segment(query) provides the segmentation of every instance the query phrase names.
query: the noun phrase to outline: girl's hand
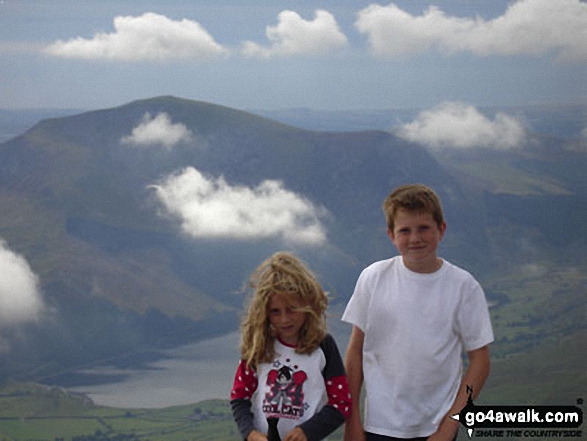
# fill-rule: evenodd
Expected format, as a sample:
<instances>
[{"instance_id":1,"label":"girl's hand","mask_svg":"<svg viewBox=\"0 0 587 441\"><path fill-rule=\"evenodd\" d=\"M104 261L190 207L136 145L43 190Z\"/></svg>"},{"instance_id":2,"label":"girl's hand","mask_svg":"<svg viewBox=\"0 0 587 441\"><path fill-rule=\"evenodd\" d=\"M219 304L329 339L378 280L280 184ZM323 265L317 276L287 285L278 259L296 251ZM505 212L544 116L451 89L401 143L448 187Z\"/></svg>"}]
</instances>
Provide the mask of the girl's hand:
<instances>
[{"instance_id":1,"label":"girl's hand","mask_svg":"<svg viewBox=\"0 0 587 441\"><path fill-rule=\"evenodd\" d=\"M283 440L284 441L308 441L306 436L302 429L298 427L297 427L291 431L287 434Z\"/></svg>"},{"instance_id":2,"label":"girl's hand","mask_svg":"<svg viewBox=\"0 0 587 441\"><path fill-rule=\"evenodd\" d=\"M254 430L249 433L249 434L246 439L246 441L268 441L268 439L266 435L258 431Z\"/></svg>"}]
</instances>

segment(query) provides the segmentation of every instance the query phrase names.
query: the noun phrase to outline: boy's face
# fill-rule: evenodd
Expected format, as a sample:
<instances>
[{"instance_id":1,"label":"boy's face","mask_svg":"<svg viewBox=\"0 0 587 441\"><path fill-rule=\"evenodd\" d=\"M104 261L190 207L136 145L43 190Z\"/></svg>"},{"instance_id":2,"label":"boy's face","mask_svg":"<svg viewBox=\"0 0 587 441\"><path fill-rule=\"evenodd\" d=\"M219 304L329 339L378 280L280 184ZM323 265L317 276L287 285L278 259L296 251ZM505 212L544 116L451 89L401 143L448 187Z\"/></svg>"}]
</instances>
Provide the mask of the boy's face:
<instances>
[{"instance_id":1,"label":"boy's face","mask_svg":"<svg viewBox=\"0 0 587 441\"><path fill-rule=\"evenodd\" d=\"M436 254L438 246L444 234L446 227L444 223L439 227L434 220L432 214L428 212L422 213L398 210L394 219L394 227L392 232L388 230L388 234L391 240L401 255L407 268L415 272L424 273L430 273L439 269L439 261Z\"/></svg>"}]
</instances>

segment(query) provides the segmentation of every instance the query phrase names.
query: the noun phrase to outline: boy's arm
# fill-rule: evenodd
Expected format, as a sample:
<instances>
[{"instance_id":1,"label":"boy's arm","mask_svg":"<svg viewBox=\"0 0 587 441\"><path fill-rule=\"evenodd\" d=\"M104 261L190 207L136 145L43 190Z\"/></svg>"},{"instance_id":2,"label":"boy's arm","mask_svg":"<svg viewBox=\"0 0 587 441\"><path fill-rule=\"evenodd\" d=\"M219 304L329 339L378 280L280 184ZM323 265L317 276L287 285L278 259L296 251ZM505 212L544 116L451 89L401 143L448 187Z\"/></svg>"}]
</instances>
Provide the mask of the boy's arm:
<instances>
[{"instance_id":1,"label":"boy's arm","mask_svg":"<svg viewBox=\"0 0 587 441\"><path fill-rule=\"evenodd\" d=\"M345 359L345 366L351 395L353 402L350 415L345 423L344 430L344 441L365 441L365 436L363 426L361 422L360 398L363 381L363 352L364 334L362 330L356 326L353 327Z\"/></svg>"},{"instance_id":2,"label":"boy's arm","mask_svg":"<svg viewBox=\"0 0 587 441\"><path fill-rule=\"evenodd\" d=\"M430 441L453 440L457 434L459 425L458 421L452 420L451 416L457 414L466 406L468 398L467 386L472 387L472 398L475 400L486 381L490 371L490 365L489 346L487 345L467 353L469 364L461 383L455 400L449 411L443 418L436 432L427 439Z\"/></svg>"}]
</instances>

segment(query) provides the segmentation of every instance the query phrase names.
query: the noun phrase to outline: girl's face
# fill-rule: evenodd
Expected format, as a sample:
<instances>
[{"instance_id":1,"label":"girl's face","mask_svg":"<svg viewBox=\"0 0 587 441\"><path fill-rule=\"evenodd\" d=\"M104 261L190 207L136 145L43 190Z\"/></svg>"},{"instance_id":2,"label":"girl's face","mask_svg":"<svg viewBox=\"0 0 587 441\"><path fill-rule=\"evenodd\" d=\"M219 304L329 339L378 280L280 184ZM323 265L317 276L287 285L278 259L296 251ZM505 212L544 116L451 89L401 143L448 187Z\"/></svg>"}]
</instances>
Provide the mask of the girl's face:
<instances>
[{"instance_id":1,"label":"girl's face","mask_svg":"<svg viewBox=\"0 0 587 441\"><path fill-rule=\"evenodd\" d=\"M275 293L271 295L268 307L269 320L278 338L285 344L293 346L297 345L299 341L300 331L305 323L306 313L297 311L295 309L303 306L301 302L296 298L293 302L290 295L279 293Z\"/></svg>"}]
</instances>

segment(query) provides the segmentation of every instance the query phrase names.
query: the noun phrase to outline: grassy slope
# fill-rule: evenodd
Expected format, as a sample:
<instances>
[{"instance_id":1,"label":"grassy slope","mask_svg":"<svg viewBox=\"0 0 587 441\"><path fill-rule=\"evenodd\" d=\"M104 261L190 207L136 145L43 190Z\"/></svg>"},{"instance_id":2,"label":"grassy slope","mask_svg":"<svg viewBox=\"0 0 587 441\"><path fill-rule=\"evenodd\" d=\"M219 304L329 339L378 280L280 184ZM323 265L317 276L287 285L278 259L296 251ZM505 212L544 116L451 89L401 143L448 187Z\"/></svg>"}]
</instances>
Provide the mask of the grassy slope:
<instances>
[{"instance_id":1,"label":"grassy slope","mask_svg":"<svg viewBox=\"0 0 587 441\"><path fill-rule=\"evenodd\" d=\"M494 356L500 358L523 352L545 342L557 342L562 338L578 330L585 329L585 318L587 314L587 299L584 294L587 287L587 269L584 264L564 265L546 261L512 267L510 274L483 283L484 289L492 295L496 296L498 304L490 309L497 342L493 346Z\"/></svg>"},{"instance_id":2,"label":"grassy slope","mask_svg":"<svg viewBox=\"0 0 587 441\"><path fill-rule=\"evenodd\" d=\"M70 439L75 436L93 435L95 439L113 438L119 435L135 436L129 439L158 441L191 440L237 440L236 431L227 402L220 401L209 401L190 406L182 406L156 410L132 409L118 409L95 406L82 397L66 393L59 389L49 389L39 386L27 384L6 386L0 393L0 440L48 440L52 441L56 438Z\"/></svg>"},{"instance_id":3,"label":"grassy slope","mask_svg":"<svg viewBox=\"0 0 587 441\"><path fill-rule=\"evenodd\" d=\"M587 330L583 329L556 340L548 341L533 350L493 362L492 373L478 403L501 405L543 404L554 405L575 405L577 399L587 397L587 371L585 367L587 363Z\"/></svg>"}]
</instances>

